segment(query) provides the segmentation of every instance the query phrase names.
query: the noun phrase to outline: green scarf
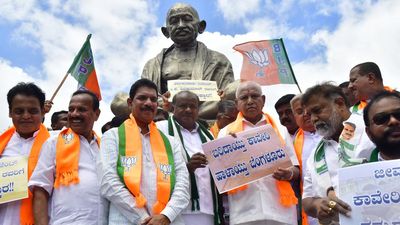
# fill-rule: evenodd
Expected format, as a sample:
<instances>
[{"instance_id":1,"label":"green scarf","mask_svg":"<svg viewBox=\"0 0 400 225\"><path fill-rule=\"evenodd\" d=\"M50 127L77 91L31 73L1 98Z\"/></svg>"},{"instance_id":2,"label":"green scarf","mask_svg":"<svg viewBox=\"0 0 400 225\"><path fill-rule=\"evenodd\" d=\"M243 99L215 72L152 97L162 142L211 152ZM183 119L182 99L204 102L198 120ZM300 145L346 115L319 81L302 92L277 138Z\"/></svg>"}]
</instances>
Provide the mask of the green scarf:
<instances>
[{"instance_id":1,"label":"green scarf","mask_svg":"<svg viewBox=\"0 0 400 225\"><path fill-rule=\"evenodd\" d=\"M194 172L189 172L190 179L191 185L191 193L192 211L200 210L199 197L198 189L196 180ZM210 182L211 186L213 203L214 219L214 225L221 224L221 220L219 216L220 214L220 210L218 206L218 196L217 192L211 173L210 174ZM168 132L170 136L174 136L174 126L177 132L186 156L187 160L191 159L190 158L185 146L182 135L180 126L171 115L168 119ZM212 135L202 124L198 123L199 126L197 130L199 134L202 143L206 143L207 139L212 140L214 139Z\"/></svg>"}]
</instances>

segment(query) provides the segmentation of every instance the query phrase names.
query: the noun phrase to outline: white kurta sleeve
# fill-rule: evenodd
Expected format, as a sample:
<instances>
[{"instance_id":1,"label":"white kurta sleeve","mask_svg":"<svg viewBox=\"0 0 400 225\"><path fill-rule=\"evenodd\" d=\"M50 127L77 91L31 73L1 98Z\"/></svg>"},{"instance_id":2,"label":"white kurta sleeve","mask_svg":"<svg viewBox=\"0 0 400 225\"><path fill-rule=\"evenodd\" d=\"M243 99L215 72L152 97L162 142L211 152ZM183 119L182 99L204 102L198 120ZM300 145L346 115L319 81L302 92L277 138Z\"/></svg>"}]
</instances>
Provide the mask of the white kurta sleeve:
<instances>
[{"instance_id":1,"label":"white kurta sleeve","mask_svg":"<svg viewBox=\"0 0 400 225\"><path fill-rule=\"evenodd\" d=\"M136 202L135 198L121 181L117 173L118 143L118 129L114 128L105 133L102 138L101 145L100 158L98 168L98 176L100 179L101 185L100 190L102 196L106 198L132 223L136 221L142 221L149 216L145 208L140 208L136 207Z\"/></svg>"},{"instance_id":2,"label":"white kurta sleeve","mask_svg":"<svg viewBox=\"0 0 400 225\"><path fill-rule=\"evenodd\" d=\"M28 184L29 188L32 190L34 186L41 187L47 191L50 196L53 190L55 175L55 152L57 136L50 138L43 144L37 164Z\"/></svg>"},{"instance_id":3,"label":"white kurta sleeve","mask_svg":"<svg viewBox=\"0 0 400 225\"><path fill-rule=\"evenodd\" d=\"M189 188L189 174L181 153L183 151L181 145L178 140L174 139L169 136L169 138L174 156L176 181L174 189L170 199L164 210L160 213L168 217L170 221L174 221L177 216L188 206L190 197Z\"/></svg>"}]
</instances>

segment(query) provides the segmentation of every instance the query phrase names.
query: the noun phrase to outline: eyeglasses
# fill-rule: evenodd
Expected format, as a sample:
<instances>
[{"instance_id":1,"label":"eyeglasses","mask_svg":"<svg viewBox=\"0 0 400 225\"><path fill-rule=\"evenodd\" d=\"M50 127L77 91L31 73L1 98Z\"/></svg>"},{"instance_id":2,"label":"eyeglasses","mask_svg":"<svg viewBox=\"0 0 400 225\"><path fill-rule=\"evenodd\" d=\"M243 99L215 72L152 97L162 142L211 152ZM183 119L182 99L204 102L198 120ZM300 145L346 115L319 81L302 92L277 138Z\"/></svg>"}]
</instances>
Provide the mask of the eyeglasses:
<instances>
[{"instance_id":1,"label":"eyeglasses","mask_svg":"<svg viewBox=\"0 0 400 225\"><path fill-rule=\"evenodd\" d=\"M382 113L375 115L372 119L375 124L378 125L386 124L390 119L392 115L396 120L400 121L400 108L399 110L389 113Z\"/></svg>"}]
</instances>

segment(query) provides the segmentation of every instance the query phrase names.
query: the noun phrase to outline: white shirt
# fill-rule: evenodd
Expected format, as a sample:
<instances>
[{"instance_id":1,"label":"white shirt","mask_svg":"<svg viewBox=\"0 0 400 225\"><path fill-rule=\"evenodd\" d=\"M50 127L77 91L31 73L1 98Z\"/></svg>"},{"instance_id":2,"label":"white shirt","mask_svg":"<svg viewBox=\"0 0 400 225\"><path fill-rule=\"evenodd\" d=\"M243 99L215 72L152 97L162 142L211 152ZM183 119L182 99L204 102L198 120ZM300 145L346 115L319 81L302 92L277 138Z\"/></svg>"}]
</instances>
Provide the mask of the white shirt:
<instances>
[{"instance_id":1,"label":"white shirt","mask_svg":"<svg viewBox=\"0 0 400 225\"><path fill-rule=\"evenodd\" d=\"M304 177L306 173L307 167L307 161L311 154L317 146L320 141L321 141L322 137L315 132L313 133L307 131L303 131L304 133L304 139L302 151L302 169L301 173L303 182L304 182ZM312 217L308 216L308 225L317 225L319 224L317 219Z\"/></svg>"},{"instance_id":2,"label":"white shirt","mask_svg":"<svg viewBox=\"0 0 400 225\"><path fill-rule=\"evenodd\" d=\"M205 214L214 215L213 208L213 203L211 187L210 180L210 172L208 166L204 168L199 168L195 170L195 177L199 194L200 212ZM200 152L204 154L201 146L202 144L198 130L199 125L196 122L196 127L191 132L178 124L180 127L183 139L184 144L188 154L190 157L196 153ZM168 120L156 122L158 128L163 132L168 134ZM194 213L198 213L198 211L191 211L191 202L184 212L186 214ZM180 142L179 136L176 130L174 130L174 136L176 140ZM185 160L186 158L186 153L182 148L182 155ZM184 161L187 162L187 160Z\"/></svg>"},{"instance_id":3,"label":"white shirt","mask_svg":"<svg viewBox=\"0 0 400 225\"><path fill-rule=\"evenodd\" d=\"M339 145L335 140L330 140L322 139L324 142L325 156L325 160L328 168L328 172L330 180L328 181L324 181L320 177L325 175L318 175L315 168L314 162L314 158L316 147L312 152L310 156L307 161L307 167L306 172L304 176L303 187L303 194L302 198L313 197L326 197L326 192L329 187L332 186L337 190L338 180L338 172L337 172L340 167L339 159L338 155L339 151Z\"/></svg>"},{"instance_id":4,"label":"white shirt","mask_svg":"<svg viewBox=\"0 0 400 225\"><path fill-rule=\"evenodd\" d=\"M302 166L303 164L302 171L302 177L304 180L304 176L306 172L307 166L307 161L311 154L317 146L320 141L321 141L322 137L315 132L313 133L307 131L303 131L304 133L304 139L302 153Z\"/></svg>"},{"instance_id":5,"label":"white shirt","mask_svg":"<svg viewBox=\"0 0 400 225\"><path fill-rule=\"evenodd\" d=\"M35 186L41 187L49 193L49 224L64 224L89 225L106 224L105 214L107 209L107 202L100 195L100 183L97 174L96 162L99 156L99 147L95 139L89 143L85 137L79 135L80 141L79 168L79 183L66 186L62 185L58 188L54 188L54 184L56 168L56 147L58 135L50 138L44 144L36 167L32 175L28 185L31 190Z\"/></svg>"},{"instance_id":6,"label":"white shirt","mask_svg":"<svg viewBox=\"0 0 400 225\"><path fill-rule=\"evenodd\" d=\"M235 194L228 195L230 218L230 224L232 225L245 224L258 221L261 224L269 224L267 223L294 225L292 224L297 224L297 217L296 206L286 207L282 206L279 201L279 193L276 185L276 181L272 176L268 176L252 183L248 184L248 188ZM298 161L294 151L293 145L290 136L286 135L284 137L290 158L294 165L298 165ZM266 123L264 114L260 121L254 125L250 122L244 119L243 129L247 130L267 124ZM226 136L228 126L220 131L218 138Z\"/></svg>"},{"instance_id":7,"label":"white shirt","mask_svg":"<svg viewBox=\"0 0 400 225\"><path fill-rule=\"evenodd\" d=\"M31 148L36 137L39 131L36 131L31 138L26 139L22 137L15 131L0 157L4 157L29 156ZM21 200L17 200L9 203L0 204L0 224L9 225L20 225L20 210Z\"/></svg>"},{"instance_id":8,"label":"white shirt","mask_svg":"<svg viewBox=\"0 0 400 225\"><path fill-rule=\"evenodd\" d=\"M141 136L143 153L142 162L142 176L140 188L140 192L143 194L147 201L145 207L141 208L137 208L135 198L121 181L117 173L118 143L119 143L118 128L112 128L103 135L101 145L101 159L98 166L101 179L101 194L106 198L110 200L109 225L118 225L139 224L145 219L151 215L153 206L156 201L157 188L156 185L157 179L156 174L156 170L151 149L149 133ZM176 183L171 198L161 214L167 216L171 222L171 225L182 225L184 224L180 216L181 212L187 207L190 198L189 189L189 177L187 169L181 154L181 144L166 134L170 142L174 156Z\"/></svg>"}]
</instances>

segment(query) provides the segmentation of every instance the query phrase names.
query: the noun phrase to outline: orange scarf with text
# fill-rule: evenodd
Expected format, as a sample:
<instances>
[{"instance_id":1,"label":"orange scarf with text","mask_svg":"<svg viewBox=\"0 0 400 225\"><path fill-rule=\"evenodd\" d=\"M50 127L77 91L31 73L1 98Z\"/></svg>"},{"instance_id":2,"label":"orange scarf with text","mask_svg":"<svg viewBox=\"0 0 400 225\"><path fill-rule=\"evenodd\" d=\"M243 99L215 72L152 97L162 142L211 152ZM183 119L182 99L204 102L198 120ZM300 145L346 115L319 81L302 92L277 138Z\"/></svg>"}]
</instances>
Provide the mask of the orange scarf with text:
<instances>
[{"instance_id":1,"label":"orange scarf with text","mask_svg":"<svg viewBox=\"0 0 400 225\"><path fill-rule=\"evenodd\" d=\"M296 134L294 141L294 146L295 152L299 162L300 170L299 168L300 174L300 192L302 196L303 190L303 182L301 178L302 168L302 154L304 142L304 131L300 128L299 128ZM303 225L307 225L308 223L307 215L303 209L302 210L302 223Z\"/></svg>"},{"instance_id":2,"label":"orange scarf with text","mask_svg":"<svg viewBox=\"0 0 400 225\"><path fill-rule=\"evenodd\" d=\"M56 146L56 172L55 176L54 187L57 188L61 185L67 186L71 184L75 184L79 183L79 172L78 174L79 167L80 143L80 139L79 135L74 132L70 127L61 131L58 136ZM94 132L93 133L96 138L97 144L100 145L100 140Z\"/></svg>"},{"instance_id":3,"label":"orange scarf with text","mask_svg":"<svg viewBox=\"0 0 400 225\"><path fill-rule=\"evenodd\" d=\"M119 141L119 154L117 164L117 172L121 180L135 197L136 203L139 208L144 207L147 201L144 195L140 191L140 187L142 175L142 141L139 128L134 117L130 114L130 119L126 120L118 129ZM154 122L149 123L151 149L157 172L157 200L152 209L153 213L158 214L166 207L174 188L175 182L175 167L172 150L171 146L166 136L158 130Z\"/></svg>"},{"instance_id":4,"label":"orange scarf with text","mask_svg":"<svg viewBox=\"0 0 400 225\"><path fill-rule=\"evenodd\" d=\"M280 202L283 206L288 207L297 204L297 199L291 186L289 182L287 181L282 181L276 180L276 183L277 187L280 197ZM243 122L244 118L242 113L240 111L235 121L230 124L229 124L227 129L228 133L236 133L244 130L243 127ZM270 124L278 135L280 139L283 144L285 143L284 140L280 134L278 128L272 118L266 112L264 115L267 124ZM248 187L248 185L244 185L228 192L228 194L234 194L240 191L246 190Z\"/></svg>"},{"instance_id":5,"label":"orange scarf with text","mask_svg":"<svg viewBox=\"0 0 400 225\"><path fill-rule=\"evenodd\" d=\"M36 136L31 149L28 160L28 180L29 180L37 163L40 153L41 148L44 142L48 139L50 135L45 126L41 123L37 136ZM20 217L20 221L22 225L33 225L34 223L32 204L33 196L30 190L28 188L28 198L21 200ZM0 155L2 154L5 148L16 130L15 127L11 127L3 133L0 137Z\"/></svg>"}]
</instances>

